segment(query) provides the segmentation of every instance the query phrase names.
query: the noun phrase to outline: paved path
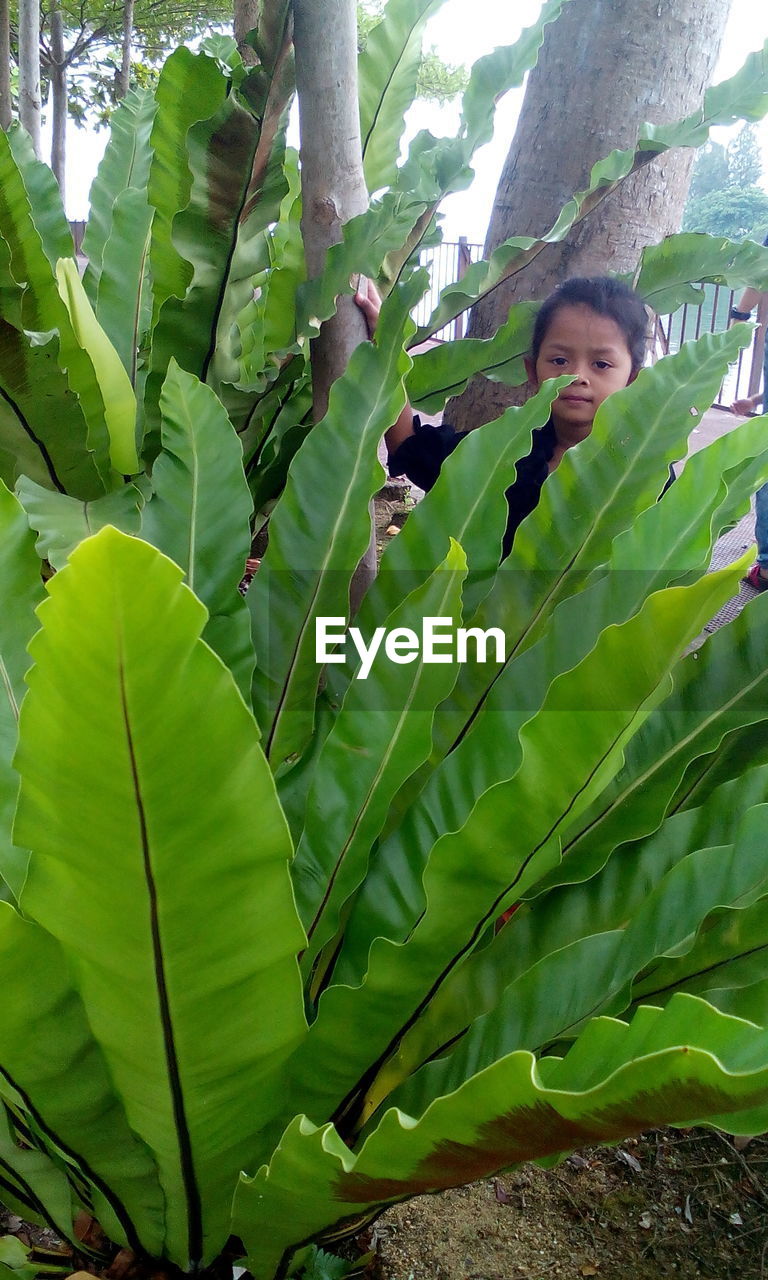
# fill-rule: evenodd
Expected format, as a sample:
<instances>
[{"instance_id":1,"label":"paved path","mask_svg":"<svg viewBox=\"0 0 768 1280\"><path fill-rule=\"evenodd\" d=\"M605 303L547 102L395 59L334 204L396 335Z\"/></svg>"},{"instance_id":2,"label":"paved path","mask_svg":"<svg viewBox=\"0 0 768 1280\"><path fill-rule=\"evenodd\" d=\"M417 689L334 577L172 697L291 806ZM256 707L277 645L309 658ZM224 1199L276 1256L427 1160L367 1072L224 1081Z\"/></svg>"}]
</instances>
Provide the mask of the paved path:
<instances>
[{"instance_id":1,"label":"paved path","mask_svg":"<svg viewBox=\"0 0 768 1280\"><path fill-rule=\"evenodd\" d=\"M740 558L750 545L754 544L754 515L751 509L733 529L722 536L715 545L710 570L720 569ZM690 453L696 452L715 439L727 433L746 419L721 410L711 409L705 414L699 427L694 429L690 438ZM692 647L698 647L711 633L735 618L750 600L754 599L758 593L745 583L741 583L738 594L725 604L705 628ZM766 436L766 446L768 449L768 430Z\"/></svg>"}]
</instances>

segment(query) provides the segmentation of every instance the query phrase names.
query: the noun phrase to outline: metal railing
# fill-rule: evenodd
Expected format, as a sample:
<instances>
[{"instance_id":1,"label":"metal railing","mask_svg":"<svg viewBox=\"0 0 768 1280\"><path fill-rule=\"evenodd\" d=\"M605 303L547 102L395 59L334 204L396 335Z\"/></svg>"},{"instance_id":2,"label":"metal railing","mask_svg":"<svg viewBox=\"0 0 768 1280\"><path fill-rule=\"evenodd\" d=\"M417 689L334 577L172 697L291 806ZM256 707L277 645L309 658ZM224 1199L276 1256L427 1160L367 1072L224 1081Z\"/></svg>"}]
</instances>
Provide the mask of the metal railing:
<instances>
[{"instance_id":1,"label":"metal railing","mask_svg":"<svg viewBox=\"0 0 768 1280\"><path fill-rule=\"evenodd\" d=\"M461 280L472 262L479 260L482 256L483 245L469 242L461 236L457 242L444 241L433 247L421 251L420 264L429 269L431 281L430 288L413 313L417 324L421 326L427 323L444 288ZM463 337L468 313L464 312L435 334L434 339L438 341L448 341Z\"/></svg>"},{"instance_id":2,"label":"metal railing","mask_svg":"<svg viewBox=\"0 0 768 1280\"><path fill-rule=\"evenodd\" d=\"M730 312L742 291L737 292L720 285L706 285L701 305L686 304L671 316L659 316L656 321L652 358L677 351L682 344L707 332L716 333L727 329L731 323ZM757 394L762 386L765 328L768 317L768 294L762 294L755 318L759 323L749 347L742 350L723 381L715 402L717 408L728 408L736 400Z\"/></svg>"},{"instance_id":3,"label":"metal railing","mask_svg":"<svg viewBox=\"0 0 768 1280\"><path fill-rule=\"evenodd\" d=\"M699 337L706 332L720 332L728 328L730 323L730 309L740 294L720 285L705 285L701 305L686 304L673 314L657 317L649 355L653 362L663 355L676 352L685 341ZM421 264L429 268L431 275L431 287L413 314L419 326L426 324L436 305L441 292L446 286L460 281L469 265L482 257L483 246L461 238L456 242L445 242L421 252ZM760 323L750 347L743 350L721 385L715 404L718 408L730 408L732 401L757 394L761 387L766 323L768 325L768 294L763 294L755 319ZM447 341L462 337L465 332L468 313L464 313L434 335L436 341Z\"/></svg>"}]
</instances>

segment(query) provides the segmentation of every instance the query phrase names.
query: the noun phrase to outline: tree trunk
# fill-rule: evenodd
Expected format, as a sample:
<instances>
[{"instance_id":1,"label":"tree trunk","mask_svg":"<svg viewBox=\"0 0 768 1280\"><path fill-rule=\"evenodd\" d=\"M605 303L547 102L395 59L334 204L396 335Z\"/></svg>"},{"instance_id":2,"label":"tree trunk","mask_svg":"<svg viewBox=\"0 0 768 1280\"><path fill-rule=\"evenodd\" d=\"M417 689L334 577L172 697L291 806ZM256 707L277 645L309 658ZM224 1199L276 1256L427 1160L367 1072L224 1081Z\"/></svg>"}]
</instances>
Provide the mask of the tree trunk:
<instances>
[{"instance_id":1,"label":"tree trunk","mask_svg":"<svg viewBox=\"0 0 768 1280\"><path fill-rule=\"evenodd\" d=\"M40 63L40 9L39 0L19 0L19 114L20 122L30 135L36 155L41 158L40 128L41 124Z\"/></svg>"},{"instance_id":2,"label":"tree trunk","mask_svg":"<svg viewBox=\"0 0 768 1280\"><path fill-rule=\"evenodd\" d=\"M7 130L13 122L10 65L11 60L10 45L10 0L0 0L0 128Z\"/></svg>"},{"instance_id":3,"label":"tree trunk","mask_svg":"<svg viewBox=\"0 0 768 1280\"><path fill-rule=\"evenodd\" d=\"M51 167L58 183L64 201L66 192L66 130L68 109L67 94L67 69L65 57L63 21L60 9L56 6L50 12L50 37L51 59L50 71L52 104L52 126Z\"/></svg>"},{"instance_id":4,"label":"tree trunk","mask_svg":"<svg viewBox=\"0 0 768 1280\"><path fill-rule=\"evenodd\" d=\"M116 97L119 101L128 93L130 86L131 58L131 50L134 10L134 0L123 0L123 16L121 50L121 66L116 85Z\"/></svg>"},{"instance_id":5,"label":"tree trunk","mask_svg":"<svg viewBox=\"0 0 768 1280\"><path fill-rule=\"evenodd\" d=\"M234 0L234 34L240 52L246 65L255 65L258 60L253 49L244 43L244 39L248 32L256 27L260 5L260 0Z\"/></svg>"},{"instance_id":6,"label":"tree trunk","mask_svg":"<svg viewBox=\"0 0 768 1280\"><path fill-rule=\"evenodd\" d=\"M538 236L548 229L571 194L587 185L591 166L614 149L633 146L641 122L669 123L698 109L717 60L731 0L569 0L557 22L548 27L536 69L531 72L516 133L498 186L486 240L485 256L512 235ZM547 247L523 273L502 285L473 308L468 336L486 338L493 334L515 301L543 297L566 277L633 270L644 247L679 229L695 153L680 149L658 158L623 183L578 225L563 244ZM494 418L518 398L510 388L478 379L446 409L446 419L464 430Z\"/></svg>"},{"instance_id":7,"label":"tree trunk","mask_svg":"<svg viewBox=\"0 0 768 1280\"><path fill-rule=\"evenodd\" d=\"M294 37L296 60L296 81L299 100L303 216L302 229L309 278L321 274L328 248L341 240L343 223L367 209L368 197L363 174L358 104L356 11L354 0L294 0ZM319 337L312 343L313 407L316 422L326 413L330 386L344 371L354 348L368 337L364 318L350 296L341 296L336 315L322 325ZM353 607L375 574L375 543L355 578Z\"/></svg>"}]
</instances>

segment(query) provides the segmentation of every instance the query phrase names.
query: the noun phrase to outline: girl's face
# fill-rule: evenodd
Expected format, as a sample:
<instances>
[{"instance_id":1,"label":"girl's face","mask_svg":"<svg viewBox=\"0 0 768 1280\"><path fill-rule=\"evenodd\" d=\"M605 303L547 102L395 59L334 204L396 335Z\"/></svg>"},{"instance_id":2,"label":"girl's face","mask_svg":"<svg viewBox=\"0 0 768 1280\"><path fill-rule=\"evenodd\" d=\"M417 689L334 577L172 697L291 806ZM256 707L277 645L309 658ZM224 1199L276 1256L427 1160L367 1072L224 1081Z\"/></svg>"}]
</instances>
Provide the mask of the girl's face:
<instances>
[{"instance_id":1,"label":"girl's face","mask_svg":"<svg viewBox=\"0 0 768 1280\"><path fill-rule=\"evenodd\" d=\"M556 310L542 343L536 362L525 360L530 383L536 390L544 380L567 374L576 374L576 380L560 392L552 407L552 418L559 442L567 447L586 437L591 430L596 411L606 398L615 391L627 386L634 378L630 351L623 331L613 319L595 312L587 304L566 304Z\"/></svg>"}]
</instances>

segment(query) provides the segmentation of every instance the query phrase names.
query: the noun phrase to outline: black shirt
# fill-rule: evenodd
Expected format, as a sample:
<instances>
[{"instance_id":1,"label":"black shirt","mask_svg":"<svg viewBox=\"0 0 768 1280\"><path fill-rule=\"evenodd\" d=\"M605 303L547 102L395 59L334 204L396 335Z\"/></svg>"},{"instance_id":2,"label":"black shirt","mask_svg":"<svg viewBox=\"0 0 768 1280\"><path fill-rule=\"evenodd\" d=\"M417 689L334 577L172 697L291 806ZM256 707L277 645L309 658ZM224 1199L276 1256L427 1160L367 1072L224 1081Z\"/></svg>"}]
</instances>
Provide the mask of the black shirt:
<instances>
[{"instance_id":1,"label":"black shirt","mask_svg":"<svg viewBox=\"0 0 768 1280\"><path fill-rule=\"evenodd\" d=\"M436 427L423 424L414 416L414 433L406 438L389 457L389 470L392 475L405 474L414 483L425 490L431 489L436 481L444 461L469 433L457 431L447 423ZM516 464L516 480L507 488L508 518L502 546L502 559L509 554L518 527L538 504L541 488L549 472L549 464L558 441L551 418L545 425L532 431L532 447L528 455Z\"/></svg>"}]
</instances>

